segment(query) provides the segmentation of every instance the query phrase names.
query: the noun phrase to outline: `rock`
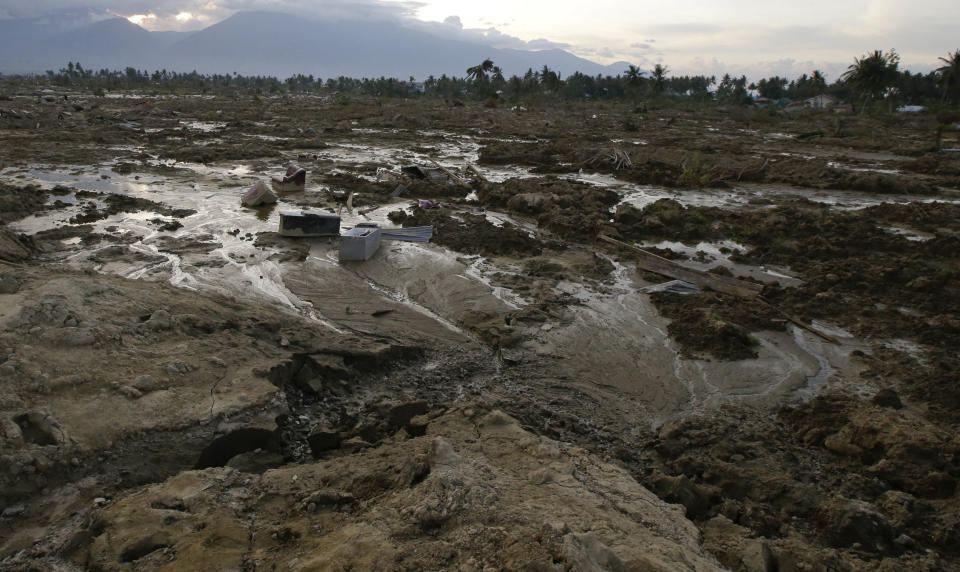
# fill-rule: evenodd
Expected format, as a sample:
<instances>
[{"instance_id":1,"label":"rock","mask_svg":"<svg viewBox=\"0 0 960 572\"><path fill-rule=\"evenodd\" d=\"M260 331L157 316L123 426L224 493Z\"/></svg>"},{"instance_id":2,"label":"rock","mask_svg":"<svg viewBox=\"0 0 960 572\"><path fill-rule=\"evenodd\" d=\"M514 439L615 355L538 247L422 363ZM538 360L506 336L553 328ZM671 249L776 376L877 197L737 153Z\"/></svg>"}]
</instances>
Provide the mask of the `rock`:
<instances>
[{"instance_id":1,"label":"rock","mask_svg":"<svg viewBox=\"0 0 960 572\"><path fill-rule=\"evenodd\" d=\"M0 443L2 443L6 446L15 446L21 444L23 441L23 435L19 425L11 419L0 419Z\"/></svg>"},{"instance_id":2,"label":"rock","mask_svg":"<svg viewBox=\"0 0 960 572\"><path fill-rule=\"evenodd\" d=\"M15 518L19 516L24 513L26 509L24 505L17 505L6 507L0 514L0 518Z\"/></svg>"},{"instance_id":3,"label":"rock","mask_svg":"<svg viewBox=\"0 0 960 572\"><path fill-rule=\"evenodd\" d=\"M693 482L685 475L673 477L654 471L647 483L658 496L667 502L684 505L688 518L694 518L706 515L711 505L709 495L706 490Z\"/></svg>"},{"instance_id":4,"label":"rock","mask_svg":"<svg viewBox=\"0 0 960 572\"><path fill-rule=\"evenodd\" d=\"M123 386L118 389L118 391L120 394L131 399L138 399L143 396L143 392L134 387L128 386Z\"/></svg>"},{"instance_id":5,"label":"rock","mask_svg":"<svg viewBox=\"0 0 960 572\"><path fill-rule=\"evenodd\" d=\"M455 452L452 447L447 441L440 437L435 437L431 444L430 466L433 471L439 468L447 468L454 467L463 461Z\"/></svg>"},{"instance_id":6,"label":"rock","mask_svg":"<svg viewBox=\"0 0 960 572\"><path fill-rule=\"evenodd\" d=\"M59 426L53 418L38 412L29 412L15 416L14 421L20 426L24 441L42 446L49 445L57 445L65 441L65 437Z\"/></svg>"},{"instance_id":7,"label":"rock","mask_svg":"<svg viewBox=\"0 0 960 572\"><path fill-rule=\"evenodd\" d=\"M96 340L94 331L89 328L81 327L62 327L64 328L52 329L45 331L45 342L49 345L56 346L79 347L93 345Z\"/></svg>"},{"instance_id":8,"label":"rock","mask_svg":"<svg viewBox=\"0 0 960 572\"><path fill-rule=\"evenodd\" d=\"M13 294L18 292L20 288L19 282L12 274L0 274L0 294Z\"/></svg>"},{"instance_id":9,"label":"rock","mask_svg":"<svg viewBox=\"0 0 960 572\"><path fill-rule=\"evenodd\" d=\"M835 546L852 546L857 543L868 550L882 553L890 550L894 537L892 528L889 522L874 506L863 501L849 500L842 505L828 508L827 515L832 521L833 534L831 539Z\"/></svg>"},{"instance_id":10,"label":"rock","mask_svg":"<svg viewBox=\"0 0 960 572\"><path fill-rule=\"evenodd\" d=\"M408 434L412 437L422 436L426 434L427 428L430 422L430 418L426 415L419 415L412 418L406 426L405 428Z\"/></svg>"},{"instance_id":11,"label":"rock","mask_svg":"<svg viewBox=\"0 0 960 572\"><path fill-rule=\"evenodd\" d=\"M262 449L258 449L254 451L244 452L234 456L224 465L241 472L255 474L261 474L269 469L281 466L285 463L283 455L276 451Z\"/></svg>"},{"instance_id":12,"label":"rock","mask_svg":"<svg viewBox=\"0 0 960 572\"><path fill-rule=\"evenodd\" d=\"M840 455L859 458L863 452L862 448L852 443L841 433L834 433L825 438L824 443L824 447Z\"/></svg>"},{"instance_id":13,"label":"rock","mask_svg":"<svg viewBox=\"0 0 960 572\"><path fill-rule=\"evenodd\" d=\"M344 493L331 489L322 489L310 495L304 502L305 506L312 504L316 507L329 506L333 506L355 502L354 494Z\"/></svg>"},{"instance_id":14,"label":"rock","mask_svg":"<svg viewBox=\"0 0 960 572\"><path fill-rule=\"evenodd\" d=\"M321 453L331 450L339 448L341 444L341 439L339 433L329 430L317 430L307 438L314 457L319 457Z\"/></svg>"},{"instance_id":15,"label":"rock","mask_svg":"<svg viewBox=\"0 0 960 572\"><path fill-rule=\"evenodd\" d=\"M916 499L913 495L900 491L895 491L891 490L884 493L878 501L878 506L883 513L892 525L899 528L906 526L915 518L916 504Z\"/></svg>"},{"instance_id":16,"label":"rock","mask_svg":"<svg viewBox=\"0 0 960 572\"><path fill-rule=\"evenodd\" d=\"M148 375L140 375L133 380L130 386L144 393L148 393L160 389L160 384L156 379Z\"/></svg>"},{"instance_id":17,"label":"rock","mask_svg":"<svg viewBox=\"0 0 960 572\"><path fill-rule=\"evenodd\" d=\"M741 559L742 570L746 572L777 572L779 568L775 557L768 544L759 540L753 540L747 544L743 552Z\"/></svg>"},{"instance_id":18,"label":"rock","mask_svg":"<svg viewBox=\"0 0 960 572\"><path fill-rule=\"evenodd\" d=\"M905 534L900 534L895 540L894 538L894 543L902 547L910 549L915 549L918 547L918 543L911 537Z\"/></svg>"},{"instance_id":19,"label":"rock","mask_svg":"<svg viewBox=\"0 0 960 572\"><path fill-rule=\"evenodd\" d=\"M192 368L187 364L182 361L179 360L168 363L165 369L169 375L182 375L190 372Z\"/></svg>"},{"instance_id":20,"label":"rock","mask_svg":"<svg viewBox=\"0 0 960 572\"><path fill-rule=\"evenodd\" d=\"M898 393L892 389L888 388L883 388L878 391L871 400L872 403L879 406L897 409L903 408L903 404L900 399Z\"/></svg>"},{"instance_id":21,"label":"rock","mask_svg":"<svg viewBox=\"0 0 960 572\"><path fill-rule=\"evenodd\" d=\"M371 443L358 436L356 436L342 442L341 448L351 453L372 447Z\"/></svg>"},{"instance_id":22,"label":"rock","mask_svg":"<svg viewBox=\"0 0 960 572\"><path fill-rule=\"evenodd\" d=\"M427 401L417 401L400 404L392 407L387 414L388 429L392 431L405 427L409 424L414 417L426 414L430 408Z\"/></svg>"},{"instance_id":23,"label":"rock","mask_svg":"<svg viewBox=\"0 0 960 572\"><path fill-rule=\"evenodd\" d=\"M172 317L168 311L162 309L155 311L147 321L146 326L151 329L157 331L170 329L172 325Z\"/></svg>"},{"instance_id":24,"label":"rock","mask_svg":"<svg viewBox=\"0 0 960 572\"><path fill-rule=\"evenodd\" d=\"M582 534L573 533L567 535L564 539L564 546L567 560L571 563L574 570L597 572L604 571L619 572L629 570L623 562L611 549L604 544L591 532Z\"/></svg>"}]
</instances>

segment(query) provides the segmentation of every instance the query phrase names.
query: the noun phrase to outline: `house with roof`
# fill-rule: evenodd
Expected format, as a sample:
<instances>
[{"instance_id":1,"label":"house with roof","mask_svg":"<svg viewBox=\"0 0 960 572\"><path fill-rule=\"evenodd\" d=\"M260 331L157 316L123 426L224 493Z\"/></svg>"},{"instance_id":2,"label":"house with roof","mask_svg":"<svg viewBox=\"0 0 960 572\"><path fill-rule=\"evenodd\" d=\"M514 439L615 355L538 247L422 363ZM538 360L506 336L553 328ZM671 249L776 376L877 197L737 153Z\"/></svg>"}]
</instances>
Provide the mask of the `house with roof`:
<instances>
[{"instance_id":1,"label":"house with roof","mask_svg":"<svg viewBox=\"0 0 960 572\"><path fill-rule=\"evenodd\" d=\"M839 102L837 98L833 96L825 94L821 94L807 99L804 102L807 107L823 110L831 109L836 106Z\"/></svg>"}]
</instances>

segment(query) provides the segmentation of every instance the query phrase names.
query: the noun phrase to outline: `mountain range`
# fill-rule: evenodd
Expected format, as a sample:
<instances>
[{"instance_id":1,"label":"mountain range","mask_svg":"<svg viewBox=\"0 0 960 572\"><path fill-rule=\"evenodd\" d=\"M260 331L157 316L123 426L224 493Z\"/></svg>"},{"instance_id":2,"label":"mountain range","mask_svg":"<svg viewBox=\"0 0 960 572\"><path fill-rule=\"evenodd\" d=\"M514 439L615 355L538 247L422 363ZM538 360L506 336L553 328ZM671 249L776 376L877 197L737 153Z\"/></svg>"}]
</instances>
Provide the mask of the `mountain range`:
<instances>
[{"instance_id":1,"label":"mountain range","mask_svg":"<svg viewBox=\"0 0 960 572\"><path fill-rule=\"evenodd\" d=\"M547 66L565 76L577 71L590 75L616 75L624 72L629 63L621 62L606 66L581 58L561 49L533 51L505 49L442 37L396 23L358 20L328 21L307 19L275 12L239 12L223 21L196 32L151 32L123 18L114 18L72 28L54 19L0 20L0 73L40 73L65 67L68 62L79 62L87 69L122 70L127 67L151 71L165 69L169 71L253 75L268 75L283 78L299 73L324 78L341 76L415 78L422 80L431 75L466 76L466 69L489 58L508 76Z\"/></svg>"}]
</instances>

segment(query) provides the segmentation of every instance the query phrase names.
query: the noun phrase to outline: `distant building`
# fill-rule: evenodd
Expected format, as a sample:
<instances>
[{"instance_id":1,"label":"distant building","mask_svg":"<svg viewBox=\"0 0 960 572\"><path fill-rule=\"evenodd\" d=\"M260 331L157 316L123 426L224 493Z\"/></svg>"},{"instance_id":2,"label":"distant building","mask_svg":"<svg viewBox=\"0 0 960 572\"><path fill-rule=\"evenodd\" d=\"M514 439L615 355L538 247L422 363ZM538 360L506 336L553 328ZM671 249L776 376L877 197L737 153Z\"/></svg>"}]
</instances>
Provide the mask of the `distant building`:
<instances>
[{"instance_id":1,"label":"distant building","mask_svg":"<svg viewBox=\"0 0 960 572\"><path fill-rule=\"evenodd\" d=\"M823 94L821 94L805 100L806 106L816 109L826 110L831 109L838 104L838 100L834 96Z\"/></svg>"},{"instance_id":2,"label":"distant building","mask_svg":"<svg viewBox=\"0 0 960 572\"><path fill-rule=\"evenodd\" d=\"M752 101L756 107L762 108L766 107L770 105L775 102L773 100L765 97L757 97Z\"/></svg>"},{"instance_id":3,"label":"distant building","mask_svg":"<svg viewBox=\"0 0 960 572\"><path fill-rule=\"evenodd\" d=\"M787 112L791 112L802 111L808 107L806 102L794 101L787 104L783 109Z\"/></svg>"}]
</instances>

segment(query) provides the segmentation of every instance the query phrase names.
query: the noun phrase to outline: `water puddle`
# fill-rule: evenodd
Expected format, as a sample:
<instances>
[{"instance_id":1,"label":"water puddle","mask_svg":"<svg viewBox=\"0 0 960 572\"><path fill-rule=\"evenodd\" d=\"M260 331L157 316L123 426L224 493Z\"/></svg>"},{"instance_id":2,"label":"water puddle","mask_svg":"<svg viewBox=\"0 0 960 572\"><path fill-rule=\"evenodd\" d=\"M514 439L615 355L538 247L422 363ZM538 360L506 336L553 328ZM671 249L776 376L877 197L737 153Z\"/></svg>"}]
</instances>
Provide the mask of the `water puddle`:
<instances>
[{"instance_id":1,"label":"water puddle","mask_svg":"<svg viewBox=\"0 0 960 572\"><path fill-rule=\"evenodd\" d=\"M901 227L886 227L884 230L896 235L904 237L909 241L918 242L924 242L936 238L934 234Z\"/></svg>"}]
</instances>

